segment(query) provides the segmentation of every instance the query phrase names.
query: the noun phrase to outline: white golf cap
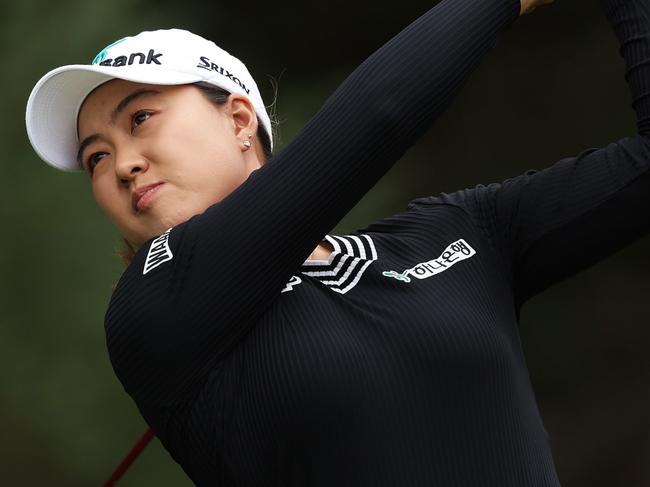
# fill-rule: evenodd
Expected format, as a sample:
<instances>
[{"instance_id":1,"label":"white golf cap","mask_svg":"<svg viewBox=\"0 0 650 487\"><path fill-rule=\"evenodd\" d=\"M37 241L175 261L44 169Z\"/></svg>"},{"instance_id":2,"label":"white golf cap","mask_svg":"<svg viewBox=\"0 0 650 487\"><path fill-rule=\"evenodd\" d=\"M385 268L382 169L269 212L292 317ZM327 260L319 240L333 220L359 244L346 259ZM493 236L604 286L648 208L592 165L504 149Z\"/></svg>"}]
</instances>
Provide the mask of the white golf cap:
<instances>
[{"instance_id":1,"label":"white golf cap","mask_svg":"<svg viewBox=\"0 0 650 487\"><path fill-rule=\"evenodd\" d=\"M77 130L78 112L84 100L95 88L109 80L116 78L141 83L164 85L176 85L200 82L206 82L234 93L245 95L251 102L261 123L272 138L271 123L257 85L244 64L212 42L185 30L172 29L143 32L135 36L121 39L104 48L89 64L63 66L51 71L41 78L32 91L27 104L26 115L26 126L30 142L40 157L49 164L63 170L81 170L76 158L79 145Z\"/></svg>"}]
</instances>

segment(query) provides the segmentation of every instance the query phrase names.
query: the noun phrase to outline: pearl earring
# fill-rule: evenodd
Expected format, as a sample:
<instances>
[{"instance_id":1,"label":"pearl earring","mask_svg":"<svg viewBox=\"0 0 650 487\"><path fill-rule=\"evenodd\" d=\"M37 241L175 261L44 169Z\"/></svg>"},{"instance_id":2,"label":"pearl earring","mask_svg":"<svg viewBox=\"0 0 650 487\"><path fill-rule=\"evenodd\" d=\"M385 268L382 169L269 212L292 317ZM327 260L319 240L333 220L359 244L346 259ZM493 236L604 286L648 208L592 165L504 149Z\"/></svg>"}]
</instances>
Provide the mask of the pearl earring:
<instances>
[{"instance_id":1,"label":"pearl earring","mask_svg":"<svg viewBox=\"0 0 650 487\"><path fill-rule=\"evenodd\" d=\"M248 136L249 140L245 140L243 143L243 144L245 148L244 150L248 150L252 147L252 143L250 139L252 138L252 134L249 134Z\"/></svg>"}]
</instances>

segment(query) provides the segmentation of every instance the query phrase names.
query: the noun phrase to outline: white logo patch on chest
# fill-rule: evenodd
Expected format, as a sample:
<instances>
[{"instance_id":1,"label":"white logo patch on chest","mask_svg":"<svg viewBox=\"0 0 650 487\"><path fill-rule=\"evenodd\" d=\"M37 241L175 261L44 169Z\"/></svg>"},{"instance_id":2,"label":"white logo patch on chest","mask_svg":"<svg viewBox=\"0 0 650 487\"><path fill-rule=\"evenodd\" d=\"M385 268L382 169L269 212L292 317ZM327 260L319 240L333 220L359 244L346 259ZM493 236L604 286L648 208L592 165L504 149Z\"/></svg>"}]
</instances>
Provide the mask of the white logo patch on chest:
<instances>
[{"instance_id":1,"label":"white logo patch on chest","mask_svg":"<svg viewBox=\"0 0 650 487\"><path fill-rule=\"evenodd\" d=\"M386 277L394 278L403 282L410 283L412 277L422 280L431 277L447 270L460 261L470 258L477 253L464 239L460 239L449 245L438 258L426 262L420 263L415 266L400 273L395 271L384 271L382 274Z\"/></svg>"},{"instance_id":2,"label":"white logo patch on chest","mask_svg":"<svg viewBox=\"0 0 650 487\"><path fill-rule=\"evenodd\" d=\"M166 262L172 260L173 256L168 242L170 233L172 229L171 228L152 241L151 245L148 252L143 271L143 275L145 275L152 270Z\"/></svg>"},{"instance_id":3,"label":"white logo patch on chest","mask_svg":"<svg viewBox=\"0 0 650 487\"><path fill-rule=\"evenodd\" d=\"M296 276L292 276L290 280L285 286L281 293L292 291L294 287L302 283L302 279L300 277Z\"/></svg>"}]
</instances>

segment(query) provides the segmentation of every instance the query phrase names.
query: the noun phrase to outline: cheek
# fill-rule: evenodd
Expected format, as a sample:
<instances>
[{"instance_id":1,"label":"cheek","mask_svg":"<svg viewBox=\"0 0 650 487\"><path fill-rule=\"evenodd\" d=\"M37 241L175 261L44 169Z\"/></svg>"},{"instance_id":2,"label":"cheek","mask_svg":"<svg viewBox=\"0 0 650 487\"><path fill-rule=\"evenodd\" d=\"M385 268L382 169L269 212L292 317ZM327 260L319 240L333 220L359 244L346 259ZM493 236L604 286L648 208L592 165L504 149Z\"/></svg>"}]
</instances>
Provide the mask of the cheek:
<instances>
[{"instance_id":1,"label":"cheek","mask_svg":"<svg viewBox=\"0 0 650 487\"><path fill-rule=\"evenodd\" d=\"M164 155L160 153L157 160L166 160L168 165L161 174L168 177L170 181L187 191L214 201L220 200L242 183L247 178L245 160L235 146L228 141L223 141L215 139L195 138L181 145L171 145Z\"/></svg>"},{"instance_id":2,"label":"cheek","mask_svg":"<svg viewBox=\"0 0 650 487\"><path fill-rule=\"evenodd\" d=\"M131 210L124 196L119 194L117 190L108 185L104 185L100 183L93 183L93 192L94 198L98 206L118 229L123 230L127 226Z\"/></svg>"},{"instance_id":3,"label":"cheek","mask_svg":"<svg viewBox=\"0 0 650 487\"><path fill-rule=\"evenodd\" d=\"M227 196L245 181L246 177L243 164L236 164L217 161L210 161L205 163L202 167L198 168L190 174L183 174L185 189L188 189L192 199L199 205L201 210L212 204L222 200Z\"/></svg>"},{"instance_id":4,"label":"cheek","mask_svg":"<svg viewBox=\"0 0 650 487\"><path fill-rule=\"evenodd\" d=\"M99 182L93 181L92 190L94 198L98 206L106 213L111 213L111 203L115 203L115 199L116 198L112 197L114 192L106 185Z\"/></svg>"},{"instance_id":5,"label":"cheek","mask_svg":"<svg viewBox=\"0 0 650 487\"><path fill-rule=\"evenodd\" d=\"M152 134L156 141L147 148L156 152L149 155L153 161L169 164L165 169L170 170L179 178L197 179L194 175L202 175L199 177L213 177L226 176L236 169L241 155L231 119L218 110L199 94L199 98L190 98L182 109L169 109L172 113L164 114L156 121L155 130Z\"/></svg>"}]
</instances>

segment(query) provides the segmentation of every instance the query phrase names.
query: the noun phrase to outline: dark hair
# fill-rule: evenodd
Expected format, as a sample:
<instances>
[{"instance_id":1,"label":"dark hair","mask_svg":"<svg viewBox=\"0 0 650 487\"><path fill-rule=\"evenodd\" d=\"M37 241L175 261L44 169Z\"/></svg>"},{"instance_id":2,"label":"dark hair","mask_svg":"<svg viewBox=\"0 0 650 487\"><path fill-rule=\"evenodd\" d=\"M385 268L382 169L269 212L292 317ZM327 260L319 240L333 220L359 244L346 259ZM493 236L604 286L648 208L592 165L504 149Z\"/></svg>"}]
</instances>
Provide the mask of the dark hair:
<instances>
[{"instance_id":1,"label":"dark hair","mask_svg":"<svg viewBox=\"0 0 650 487\"><path fill-rule=\"evenodd\" d=\"M198 82L193 84L195 86L205 95L208 100L219 106L225 104L231 94L229 91L206 82ZM261 143L266 161L272 157L271 141L270 136L264 126L260 122L258 125L257 135Z\"/></svg>"},{"instance_id":2,"label":"dark hair","mask_svg":"<svg viewBox=\"0 0 650 487\"><path fill-rule=\"evenodd\" d=\"M127 238L122 237L122 248L117 251L118 255L122 261L125 268L129 266L135 256L136 252L132 245L125 239Z\"/></svg>"}]
</instances>

